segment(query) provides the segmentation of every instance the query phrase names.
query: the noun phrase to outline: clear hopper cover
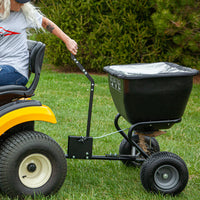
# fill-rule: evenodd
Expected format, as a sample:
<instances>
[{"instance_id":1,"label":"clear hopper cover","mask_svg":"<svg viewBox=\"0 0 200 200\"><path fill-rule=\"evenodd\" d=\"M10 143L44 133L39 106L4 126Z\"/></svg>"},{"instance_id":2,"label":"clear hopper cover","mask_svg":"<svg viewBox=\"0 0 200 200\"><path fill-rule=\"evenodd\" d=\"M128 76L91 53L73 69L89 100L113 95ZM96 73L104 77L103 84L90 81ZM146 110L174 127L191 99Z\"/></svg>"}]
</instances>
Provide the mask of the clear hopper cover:
<instances>
[{"instance_id":1,"label":"clear hopper cover","mask_svg":"<svg viewBox=\"0 0 200 200\"><path fill-rule=\"evenodd\" d=\"M116 76L120 78L143 78L160 77L165 76L163 77L174 76L192 76L197 74L198 72L197 70L186 67L181 66L177 64L166 62L160 62L156 63L146 63L134 64L120 65L116 65L108 66L104 67L104 70L112 75Z\"/></svg>"}]
</instances>

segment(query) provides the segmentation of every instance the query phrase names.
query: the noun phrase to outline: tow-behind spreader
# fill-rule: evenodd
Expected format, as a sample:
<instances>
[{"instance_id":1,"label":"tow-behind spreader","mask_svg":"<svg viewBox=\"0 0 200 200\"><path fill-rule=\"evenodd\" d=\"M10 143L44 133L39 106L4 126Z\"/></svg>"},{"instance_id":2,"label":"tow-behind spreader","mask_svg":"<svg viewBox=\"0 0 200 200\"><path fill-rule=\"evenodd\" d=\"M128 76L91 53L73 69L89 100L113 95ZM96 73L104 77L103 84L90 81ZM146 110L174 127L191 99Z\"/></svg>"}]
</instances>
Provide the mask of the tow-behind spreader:
<instances>
[{"instance_id":1,"label":"tow-behind spreader","mask_svg":"<svg viewBox=\"0 0 200 200\"><path fill-rule=\"evenodd\" d=\"M33 196L38 194L49 195L58 191L66 178L67 166L66 158L71 159L79 159L118 160L122 161L125 165L134 167L141 166L141 170L140 175L142 184L147 191L151 192L174 195L178 194L186 187L188 180L188 170L186 164L179 156L169 152L160 152L159 142L154 138L164 133L161 129L168 129L181 120L192 88L193 78L199 71L174 64L162 62L149 64L136 64L107 66L103 69L109 73L109 85L111 94L118 113L115 118L114 124L118 132L122 135L123 139L119 147L119 154L113 155L98 156L93 155L93 137L90 136L90 130L94 89L95 84L93 79L72 54L72 59L89 80L91 84L86 136L69 136L67 155L63 151L58 143L48 136L34 130L34 121L44 121L52 123L56 123L56 119L51 109L38 101L29 99L33 96L38 83L40 75L45 47L44 43L32 41L28 41L28 47L30 54L30 71L34 76L28 87L12 85L0 87L0 189L11 197L29 195ZM131 124L127 134L120 128L119 121L121 116Z\"/></svg>"}]
</instances>

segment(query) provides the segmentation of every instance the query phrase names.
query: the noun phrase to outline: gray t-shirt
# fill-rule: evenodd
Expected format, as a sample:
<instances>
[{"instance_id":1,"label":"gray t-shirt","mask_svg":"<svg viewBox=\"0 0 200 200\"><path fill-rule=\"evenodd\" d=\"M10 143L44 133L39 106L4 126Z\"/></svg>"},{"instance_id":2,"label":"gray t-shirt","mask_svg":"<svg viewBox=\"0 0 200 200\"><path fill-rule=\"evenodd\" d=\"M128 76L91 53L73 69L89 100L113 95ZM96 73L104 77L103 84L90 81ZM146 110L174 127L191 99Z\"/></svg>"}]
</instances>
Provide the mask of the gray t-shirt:
<instances>
[{"instance_id":1,"label":"gray t-shirt","mask_svg":"<svg viewBox=\"0 0 200 200\"><path fill-rule=\"evenodd\" d=\"M4 20L0 20L0 65L9 65L14 67L17 71L23 75L28 79L28 74L29 54L27 48L27 31L26 33L27 28L34 28L32 24L26 20L26 19L24 15L21 11L19 12L11 12L9 17ZM43 16L38 13L37 12L36 17L40 25L41 24L42 26L42 17Z\"/></svg>"}]
</instances>

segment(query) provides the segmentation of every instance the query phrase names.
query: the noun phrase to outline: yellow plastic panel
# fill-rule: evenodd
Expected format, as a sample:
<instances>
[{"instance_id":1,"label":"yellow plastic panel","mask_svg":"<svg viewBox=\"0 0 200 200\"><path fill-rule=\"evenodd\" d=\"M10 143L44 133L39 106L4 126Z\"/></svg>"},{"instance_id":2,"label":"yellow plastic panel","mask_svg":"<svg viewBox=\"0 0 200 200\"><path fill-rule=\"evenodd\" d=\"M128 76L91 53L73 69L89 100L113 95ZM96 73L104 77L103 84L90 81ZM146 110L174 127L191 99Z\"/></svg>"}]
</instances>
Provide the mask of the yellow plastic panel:
<instances>
[{"instance_id":1,"label":"yellow plastic panel","mask_svg":"<svg viewBox=\"0 0 200 200\"><path fill-rule=\"evenodd\" d=\"M0 118L0 135L1 135L11 128L19 124L30 121L43 121L53 123L57 123L55 116L51 109L47 106L43 105L42 106L38 106L26 107L15 110L8 113L4 115Z\"/></svg>"}]
</instances>

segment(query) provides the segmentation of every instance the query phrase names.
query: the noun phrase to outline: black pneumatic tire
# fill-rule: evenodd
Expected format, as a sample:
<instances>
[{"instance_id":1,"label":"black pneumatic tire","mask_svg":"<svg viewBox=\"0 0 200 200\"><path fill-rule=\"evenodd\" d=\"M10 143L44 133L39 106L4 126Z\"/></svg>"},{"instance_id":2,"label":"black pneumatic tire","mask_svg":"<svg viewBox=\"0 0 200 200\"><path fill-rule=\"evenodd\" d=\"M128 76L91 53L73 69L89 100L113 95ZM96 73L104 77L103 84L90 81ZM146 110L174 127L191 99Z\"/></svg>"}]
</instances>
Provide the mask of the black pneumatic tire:
<instances>
[{"instance_id":1,"label":"black pneumatic tire","mask_svg":"<svg viewBox=\"0 0 200 200\"><path fill-rule=\"evenodd\" d=\"M187 184L189 175L187 167L185 163L180 157L175 154L168 152L159 152L150 156L142 165L140 175L142 184L147 191L156 193L169 194L173 196L178 194L183 191Z\"/></svg>"},{"instance_id":2,"label":"black pneumatic tire","mask_svg":"<svg viewBox=\"0 0 200 200\"><path fill-rule=\"evenodd\" d=\"M150 155L154 153L160 151L160 147L158 141L154 138L152 136L152 138L145 136L145 144L147 148L149 156ZM120 145L119 150L119 154L123 155L127 155L140 156L140 152L138 152L135 148L135 155L132 154L132 147L129 142L125 139L123 139ZM129 167L139 167L143 164L141 162L131 161L122 160L122 163ZM139 136L137 135L133 135L132 138L132 139L137 145L139 142Z\"/></svg>"},{"instance_id":3,"label":"black pneumatic tire","mask_svg":"<svg viewBox=\"0 0 200 200\"><path fill-rule=\"evenodd\" d=\"M65 179L67 170L67 165L65 156L61 148L53 139L46 135L42 133L33 131L24 131L11 136L6 139L2 144L0 148L0 189L8 195L12 197L18 196L29 195L33 196L38 194L47 195L52 194L58 191L62 185Z\"/></svg>"}]
</instances>

